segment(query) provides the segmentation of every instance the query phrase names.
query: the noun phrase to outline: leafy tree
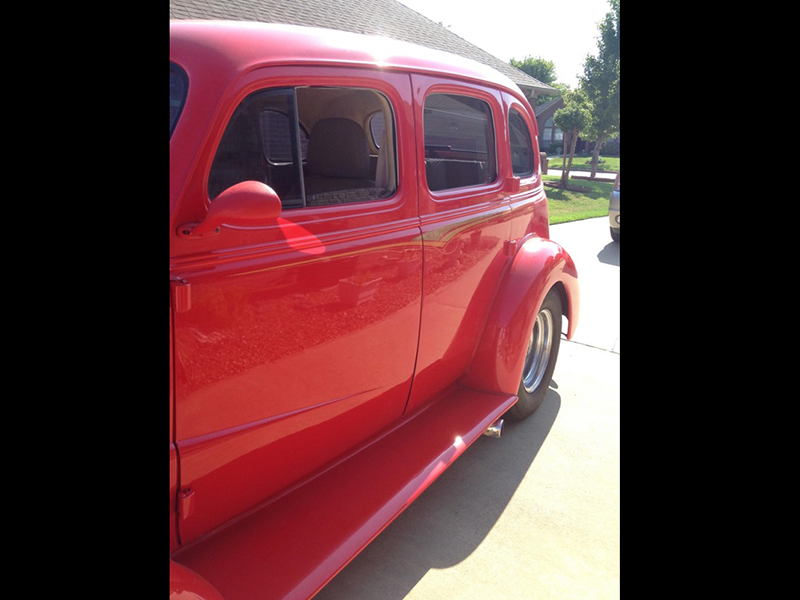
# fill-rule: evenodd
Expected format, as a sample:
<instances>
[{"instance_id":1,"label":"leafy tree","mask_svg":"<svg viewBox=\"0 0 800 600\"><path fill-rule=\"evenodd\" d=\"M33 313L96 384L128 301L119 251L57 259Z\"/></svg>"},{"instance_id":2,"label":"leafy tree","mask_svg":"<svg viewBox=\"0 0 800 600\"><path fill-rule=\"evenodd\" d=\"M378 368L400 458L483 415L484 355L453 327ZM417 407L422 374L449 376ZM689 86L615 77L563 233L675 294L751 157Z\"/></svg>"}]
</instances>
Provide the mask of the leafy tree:
<instances>
[{"instance_id":1,"label":"leafy tree","mask_svg":"<svg viewBox=\"0 0 800 600\"><path fill-rule=\"evenodd\" d=\"M607 13L599 26L598 51L597 56L587 56L584 65L584 74L581 78L581 87L592 105L592 118L586 129L586 135L595 140L590 176L595 178L601 145L619 131L620 115L620 43L619 32L620 0L608 0L612 10Z\"/></svg>"},{"instance_id":2,"label":"leafy tree","mask_svg":"<svg viewBox=\"0 0 800 600\"><path fill-rule=\"evenodd\" d=\"M579 134L587 127L591 119L591 115L587 101L580 89L565 95L565 106L554 113L554 124L564 132L564 163L560 186L566 188L575 148ZM569 143L569 159L567 163L567 151Z\"/></svg>"},{"instance_id":3,"label":"leafy tree","mask_svg":"<svg viewBox=\"0 0 800 600\"><path fill-rule=\"evenodd\" d=\"M568 84L560 83L554 83L549 85L558 91L558 93L547 97L544 97L545 101L549 101L564 95L572 91L570 86Z\"/></svg>"},{"instance_id":4,"label":"leafy tree","mask_svg":"<svg viewBox=\"0 0 800 600\"><path fill-rule=\"evenodd\" d=\"M539 81L548 85L552 85L556 80L556 72L554 62L546 60L540 57L535 57L527 56L520 61L513 58L508 62L513 66L525 72Z\"/></svg>"},{"instance_id":5,"label":"leafy tree","mask_svg":"<svg viewBox=\"0 0 800 600\"><path fill-rule=\"evenodd\" d=\"M509 62L511 65L521 70L541 82L557 89L563 93L561 89L563 84L556 84L556 72L554 63L539 57L526 56L522 61L511 58ZM555 95L544 95L538 96L536 102L537 106L547 102L555 98L561 94Z\"/></svg>"}]
</instances>

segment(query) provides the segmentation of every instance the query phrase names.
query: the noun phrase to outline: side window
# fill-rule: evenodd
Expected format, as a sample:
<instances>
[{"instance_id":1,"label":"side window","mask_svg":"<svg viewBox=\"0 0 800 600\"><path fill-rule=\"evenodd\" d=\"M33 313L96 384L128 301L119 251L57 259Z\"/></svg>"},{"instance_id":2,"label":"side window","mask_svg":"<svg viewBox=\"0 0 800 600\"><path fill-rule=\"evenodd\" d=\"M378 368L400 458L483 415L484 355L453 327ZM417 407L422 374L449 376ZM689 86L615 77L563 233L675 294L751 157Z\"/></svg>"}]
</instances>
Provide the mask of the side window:
<instances>
[{"instance_id":1,"label":"side window","mask_svg":"<svg viewBox=\"0 0 800 600\"><path fill-rule=\"evenodd\" d=\"M452 94L431 94L425 99L423 124L424 134L426 176L429 189L434 191L480 185L496 180L495 138L491 109L488 103L476 98Z\"/></svg>"},{"instance_id":2,"label":"side window","mask_svg":"<svg viewBox=\"0 0 800 600\"><path fill-rule=\"evenodd\" d=\"M176 125L183 107L186 98L187 86L187 77L184 71L172 62L170 65L170 136Z\"/></svg>"},{"instance_id":3,"label":"side window","mask_svg":"<svg viewBox=\"0 0 800 600\"><path fill-rule=\"evenodd\" d=\"M395 129L391 104L385 96L373 90L354 88L331 88L300 87L265 90L249 95L236 110L226 129L212 164L208 186L209 197L213 199L230 186L245 180L258 180L272 187L281 199L284 208L297 208L373 200L391 196L397 188ZM381 114L382 123L382 142L375 153L371 153L366 132L361 124L367 122L367 115Z\"/></svg>"},{"instance_id":4,"label":"side window","mask_svg":"<svg viewBox=\"0 0 800 600\"><path fill-rule=\"evenodd\" d=\"M259 115L260 136L264 143L265 157L269 163L275 165L293 162L293 139L294 133L290 116L286 113L270 108L264 108ZM306 160L307 156L308 134L302 126L299 128L301 159Z\"/></svg>"},{"instance_id":5,"label":"side window","mask_svg":"<svg viewBox=\"0 0 800 600\"><path fill-rule=\"evenodd\" d=\"M301 166L296 156L297 136L292 125L296 122L295 113L294 90L290 88L256 92L245 99L232 116L224 133L216 153L209 177L208 192L211 200L234 184L249 180L261 181L272 187L284 203L301 200L300 172ZM273 163L267 159L266 152L274 150L270 143L265 143L263 136L265 131L272 135L276 145L283 141L289 142L290 150L285 154L286 162ZM286 115L285 119L261 117L265 114Z\"/></svg>"},{"instance_id":6,"label":"side window","mask_svg":"<svg viewBox=\"0 0 800 600\"><path fill-rule=\"evenodd\" d=\"M513 175L523 177L532 175L534 171L534 167L532 145L532 137L525 121L516 109L512 109L509 113L509 129Z\"/></svg>"},{"instance_id":7,"label":"side window","mask_svg":"<svg viewBox=\"0 0 800 600\"><path fill-rule=\"evenodd\" d=\"M377 112L370 116L368 121L370 134L375 147L380 148L383 142L383 136L386 130L385 123L385 118L383 112Z\"/></svg>"}]
</instances>

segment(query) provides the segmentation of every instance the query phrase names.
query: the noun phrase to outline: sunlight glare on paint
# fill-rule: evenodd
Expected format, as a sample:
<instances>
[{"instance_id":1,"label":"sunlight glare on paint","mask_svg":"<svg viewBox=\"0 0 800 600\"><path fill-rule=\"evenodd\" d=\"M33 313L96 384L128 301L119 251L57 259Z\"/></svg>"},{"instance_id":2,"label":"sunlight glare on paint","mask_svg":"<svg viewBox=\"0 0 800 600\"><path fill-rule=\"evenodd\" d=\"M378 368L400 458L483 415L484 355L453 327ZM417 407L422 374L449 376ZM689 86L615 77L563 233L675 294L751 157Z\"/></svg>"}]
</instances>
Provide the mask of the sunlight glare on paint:
<instances>
[{"instance_id":1,"label":"sunlight glare on paint","mask_svg":"<svg viewBox=\"0 0 800 600\"><path fill-rule=\"evenodd\" d=\"M306 254L315 255L323 254L326 249L316 236L303 227L279 216L277 222L281 231L290 247L298 251Z\"/></svg>"}]
</instances>

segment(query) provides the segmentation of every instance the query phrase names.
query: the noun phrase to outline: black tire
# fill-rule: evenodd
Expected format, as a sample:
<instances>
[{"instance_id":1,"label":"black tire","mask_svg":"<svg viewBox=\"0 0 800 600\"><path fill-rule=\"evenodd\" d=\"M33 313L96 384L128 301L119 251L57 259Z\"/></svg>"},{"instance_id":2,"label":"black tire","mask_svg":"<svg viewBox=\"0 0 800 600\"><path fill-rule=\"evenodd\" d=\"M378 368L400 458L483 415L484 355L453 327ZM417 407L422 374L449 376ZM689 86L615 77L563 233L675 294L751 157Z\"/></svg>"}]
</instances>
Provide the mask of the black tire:
<instances>
[{"instance_id":1,"label":"black tire","mask_svg":"<svg viewBox=\"0 0 800 600\"><path fill-rule=\"evenodd\" d=\"M524 365L522 377L518 393L519 401L506 413L511 420L522 420L534 413L542 403L547 392L556 363L560 346L562 319L562 305L560 296L556 289L551 289L544 301L534 323Z\"/></svg>"},{"instance_id":2,"label":"black tire","mask_svg":"<svg viewBox=\"0 0 800 600\"><path fill-rule=\"evenodd\" d=\"M610 228L610 233L611 237L614 242L619 242L620 240L620 230L618 229Z\"/></svg>"}]
</instances>

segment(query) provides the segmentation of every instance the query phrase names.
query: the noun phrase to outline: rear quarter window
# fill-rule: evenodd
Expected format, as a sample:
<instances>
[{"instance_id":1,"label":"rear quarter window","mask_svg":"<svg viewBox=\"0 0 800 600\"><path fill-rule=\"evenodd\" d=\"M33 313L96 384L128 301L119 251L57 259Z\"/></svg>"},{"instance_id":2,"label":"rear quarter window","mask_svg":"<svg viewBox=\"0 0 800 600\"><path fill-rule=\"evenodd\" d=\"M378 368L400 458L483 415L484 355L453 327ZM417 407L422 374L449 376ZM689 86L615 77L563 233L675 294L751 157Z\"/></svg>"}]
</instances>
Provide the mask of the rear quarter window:
<instances>
[{"instance_id":1,"label":"rear quarter window","mask_svg":"<svg viewBox=\"0 0 800 600\"><path fill-rule=\"evenodd\" d=\"M514 176L524 177L532 175L534 171L534 165L532 145L532 136L524 119L516 109L512 109L509 114L509 134L512 162L512 168Z\"/></svg>"}]
</instances>

